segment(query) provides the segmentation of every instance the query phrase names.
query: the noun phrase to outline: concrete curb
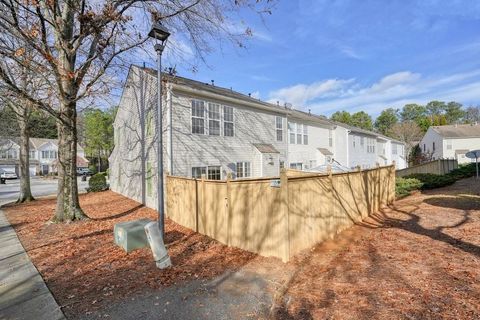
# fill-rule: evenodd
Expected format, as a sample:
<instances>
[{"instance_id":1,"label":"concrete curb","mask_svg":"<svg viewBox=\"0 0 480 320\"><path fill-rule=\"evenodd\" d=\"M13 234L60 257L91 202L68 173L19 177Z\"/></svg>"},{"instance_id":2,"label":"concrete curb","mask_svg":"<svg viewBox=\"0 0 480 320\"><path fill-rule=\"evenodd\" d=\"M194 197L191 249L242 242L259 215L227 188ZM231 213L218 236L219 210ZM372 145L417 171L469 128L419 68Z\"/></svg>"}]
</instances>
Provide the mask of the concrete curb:
<instances>
[{"instance_id":1,"label":"concrete curb","mask_svg":"<svg viewBox=\"0 0 480 320\"><path fill-rule=\"evenodd\" d=\"M62 311L37 270L31 261L24 248L18 238L15 231L7 219L3 211L0 209L0 253L0 319L6 319L19 320L23 319L56 320L61 320L66 319Z\"/></svg>"}]
</instances>

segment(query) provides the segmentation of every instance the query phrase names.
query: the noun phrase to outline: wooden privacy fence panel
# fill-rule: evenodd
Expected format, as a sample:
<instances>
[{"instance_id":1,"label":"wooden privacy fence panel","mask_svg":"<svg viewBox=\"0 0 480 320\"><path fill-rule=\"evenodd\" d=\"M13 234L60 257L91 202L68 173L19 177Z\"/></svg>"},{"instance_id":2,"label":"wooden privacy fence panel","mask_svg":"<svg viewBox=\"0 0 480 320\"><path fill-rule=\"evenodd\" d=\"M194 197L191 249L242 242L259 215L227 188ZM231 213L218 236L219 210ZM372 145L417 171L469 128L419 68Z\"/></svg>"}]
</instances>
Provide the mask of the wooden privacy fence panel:
<instances>
[{"instance_id":1,"label":"wooden privacy fence panel","mask_svg":"<svg viewBox=\"0 0 480 320\"><path fill-rule=\"evenodd\" d=\"M266 256L275 256L287 261L295 254L333 236L339 232L362 220L394 200L395 183L394 166L389 166L363 171L325 175L312 174L294 177L288 176L286 171L281 172L280 185L271 182L277 179L255 179L218 181L200 180L167 176L167 216L176 222L228 245L237 247Z\"/></svg>"},{"instance_id":2,"label":"wooden privacy fence panel","mask_svg":"<svg viewBox=\"0 0 480 320\"><path fill-rule=\"evenodd\" d=\"M404 177L412 174L423 173L427 173L443 175L448 173L454 169L458 168L458 163L456 159L439 159L410 167L396 171L396 177Z\"/></svg>"}]
</instances>

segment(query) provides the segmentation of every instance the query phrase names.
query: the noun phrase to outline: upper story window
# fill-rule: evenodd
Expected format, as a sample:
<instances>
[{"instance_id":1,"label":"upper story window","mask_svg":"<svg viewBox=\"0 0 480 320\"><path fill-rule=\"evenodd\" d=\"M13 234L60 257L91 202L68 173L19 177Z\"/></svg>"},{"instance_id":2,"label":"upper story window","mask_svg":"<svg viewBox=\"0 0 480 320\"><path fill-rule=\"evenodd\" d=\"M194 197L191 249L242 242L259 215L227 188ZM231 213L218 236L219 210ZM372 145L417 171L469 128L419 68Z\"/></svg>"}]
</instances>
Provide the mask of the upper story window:
<instances>
[{"instance_id":1,"label":"upper story window","mask_svg":"<svg viewBox=\"0 0 480 320\"><path fill-rule=\"evenodd\" d=\"M41 154L43 159L56 159L57 157L57 151L53 150L43 150Z\"/></svg>"},{"instance_id":2,"label":"upper story window","mask_svg":"<svg viewBox=\"0 0 480 320\"><path fill-rule=\"evenodd\" d=\"M303 125L303 143L304 145L308 145L308 127L307 125Z\"/></svg>"},{"instance_id":3,"label":"upper story window","mask_svg":"<svg viewBox=\"0 0 480 320\"><path fill-rule=\"evenodd\" d=\"M222 135L222 122L223 124L223 136L234 136L234 111L233 107L223 106L217 103L207 102L196 100L192 100L191 114L192 120L192 133L197 134L217 136Z\"/></svg>"},{"instance_id":4,"label":"upper story window","mask_svg":"<svg viewBox=\"0 0 480 320\"><path fill-rule=\"evenodd\" d=\"M395 155L398 153L397 148L397 144L392 144L392 154Z\"/></svg>"},{"instance_id":5,"label":"upper story window","mask_svg":"<svg viewBox=\"0 0 480 320\"><path fill-rule=\"evenodd\" d=\"M296 134L295 135L296 127L296 123L288 122L289 140L290 144L295 144Z\"/></svg>"},{"instance_id":6,"label":"upper story window","mask_svg":"<svg viewBox=\"0 0 480 320\"><path fill-rule=\"evenodd\" d=\"M282 117L277 116L275 117L276 125L276 140L280 142L283 141L283 121Z\"/></svg>"},{"instance_id":7,"label":"upper story window","mask_svg":"<svg viewBox=\"0 0 480 320\"><path fill-rule=\"evenodd\" d=\"M34 159L35 157L35 152L36 151L33 150L29 151L29 155L30 159Z\"/></svg>"},{"instance_id":8,"label":"upper story window","mask_svg":"<svg viewBox=\"0 0 480 320\"><path fill-rule=\"evenodd\" d=\"M303 144L307 145L308 143L308 126L299 123L289 122L288 125L289 134L290 140L290 144Z\"/></svg>"},{"instance_id":9,"label":"upper story window","mask_svg":"<svg viewBox=\"0 0 480 320\"><path fill-rule=\"evenodd\" d=\"M208 128L209 135L219 136L220 134L220 105L218 104L212 103L208 103L208 117L209 121Z\"/></svg>"},{"instance_id":10,"label":"upper story window","mask_svg":"<svg viewBox=\"0 0 480 320\"><path fill-rule=\"evenodd\" d=\"M364 147L364 137L360 137L360 143L361 147Z\"/></svg>"},{"instance_id":11,"label":"upper story window","mask_svg":"<svg viewBox=\"0 0 480 320\"><path fill-rule=\"evenodd\" d=\"M17 159L18 157L18 155L17 150L13 149L9 149L7 150L1 150L0 153L0 159Z\"/></svg>"},{"instance_id":12,"label":"upper story window","mask_svg":"<svg viewBox=\"0 0 480 320\"><path fill-rule=\"evenodd\" d=\"M433 153L436 149L435 146L435 142L433 142L432 145Z\"/></svg>"},{"instance_id":13,"label":"upper story window","mask_svg":"<svg viewBox=\"0 0 480 320\"><path fill-rule=\"evenodd\" d=\"M370 153L375 153L375 149L376 139L368 138L367 139L367 152Z\"/></svg>"},{"instance_id":14,"label":"upper story window","mask_svg":"<svg viewBox=\"0 0 480 320\"><path fill-rule=\"evenodd\" d=\"M192 133L201 134L205 134L205 106L203 101L196 100L192 100Z\"/></svg>"},{"instance_id":15,"label":"upper story window","mask_svg":"<svg viewBox=\"0 0 480 320\"><path fill-rule=\"evenodd\" d=\"M224 124L224 136L228 136L233 137L234 135L234 114L233 107L225 106L223 106L224 120L223 118Z\"/></svg>"},{"instance_id":16,"label":"upper story window","mask_svg":"<svg viewBox=\"0 0 480 320\"><path fill-rule=\"evenodd\" d=\"M297 123L296 126L297 137L296 142L298 144L302 144L302 137L303 125Z\"/></svg>"}]
</instances>

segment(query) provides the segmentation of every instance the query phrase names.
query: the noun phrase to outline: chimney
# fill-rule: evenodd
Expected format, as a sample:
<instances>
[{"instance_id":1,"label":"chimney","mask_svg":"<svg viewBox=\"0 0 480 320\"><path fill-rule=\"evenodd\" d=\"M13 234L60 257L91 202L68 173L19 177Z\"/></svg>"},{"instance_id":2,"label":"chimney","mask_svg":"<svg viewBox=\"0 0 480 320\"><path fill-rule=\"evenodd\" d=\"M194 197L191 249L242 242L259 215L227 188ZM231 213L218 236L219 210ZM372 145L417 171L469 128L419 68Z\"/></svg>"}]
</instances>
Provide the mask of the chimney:
<instances>
[{"instance_id":1,"label":"chimney","mask_svg":"<svg viewBox=\"0 0 480 320\"><path fill-rule=\"evenodd\" d=\"M214 80L211 80L211 85L214 86Z\"/></svg>"}]
</instances>

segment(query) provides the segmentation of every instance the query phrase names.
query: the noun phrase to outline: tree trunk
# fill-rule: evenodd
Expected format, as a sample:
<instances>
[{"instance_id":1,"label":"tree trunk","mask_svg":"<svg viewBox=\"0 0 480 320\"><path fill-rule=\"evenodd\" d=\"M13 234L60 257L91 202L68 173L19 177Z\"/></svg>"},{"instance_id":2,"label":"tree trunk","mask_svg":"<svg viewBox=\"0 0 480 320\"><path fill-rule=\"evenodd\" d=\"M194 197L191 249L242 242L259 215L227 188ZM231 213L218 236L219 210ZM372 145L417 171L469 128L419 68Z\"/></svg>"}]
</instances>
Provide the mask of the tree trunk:
<instances>
[{"instance_id":1,"label":"tree trunk","mask_svg":"<svg viewBox=\"0 0 480 320\"><path fill-rule=\"evenodd\" d=\"M58 159L57 163L58 177L58 187L56 212L53 221L58 222L66 222L78 220L82 220L88 218L83 212L80 206L79 202L76 169L77 141L76 120L76 105L71 102L67 104L61 104L61 111L64 122L58 123Z\"/></svg>"},{"instance_id":2,"label":"tree trunk","mask_svg":"<svg viewBox=\"0 0 480 320\"><path fill-rule=\"evenodd\" d=\"M17 115L17 118L20 130L20 190L19 197L17 203L29 202L34 200L31 192L30 181L29 159L30 159L29 139L28 118L28 112L25 107L21 115Z\"/></svg>"}]
</instances>

